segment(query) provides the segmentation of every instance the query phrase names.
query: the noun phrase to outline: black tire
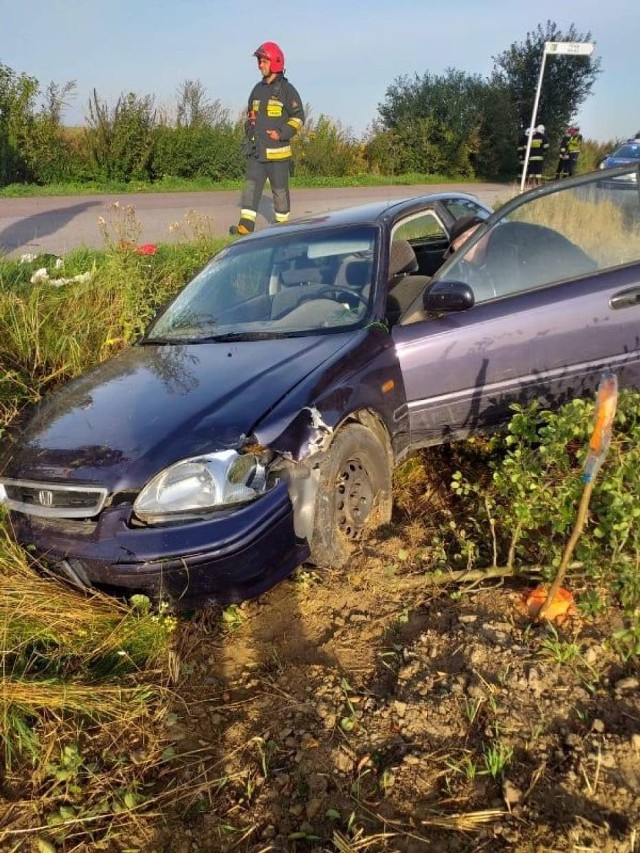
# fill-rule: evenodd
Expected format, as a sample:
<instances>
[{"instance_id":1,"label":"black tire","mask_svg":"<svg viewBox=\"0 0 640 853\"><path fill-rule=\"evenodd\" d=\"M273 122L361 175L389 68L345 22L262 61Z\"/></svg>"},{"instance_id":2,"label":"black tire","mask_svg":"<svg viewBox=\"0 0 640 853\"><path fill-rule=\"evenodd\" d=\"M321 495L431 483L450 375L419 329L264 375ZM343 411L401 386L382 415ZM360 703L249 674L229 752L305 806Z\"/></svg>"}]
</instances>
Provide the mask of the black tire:
<instances>
[{"instance_id":1,"label":"black tire","mask_svg":"<svg viewBox=\"0 0 640 853\"><path fill-rule=\"evenodd\" d=\"M346 564L358 541L368 531L381 524L388 523L391 517L392 499L391 472L388 454L380 440L367 428L358 424L350 424L341 429L336 435L320 473L320 480L316 501L310 559L314 564L331 568L341 568Z\"/></svg>"}]
</instances>

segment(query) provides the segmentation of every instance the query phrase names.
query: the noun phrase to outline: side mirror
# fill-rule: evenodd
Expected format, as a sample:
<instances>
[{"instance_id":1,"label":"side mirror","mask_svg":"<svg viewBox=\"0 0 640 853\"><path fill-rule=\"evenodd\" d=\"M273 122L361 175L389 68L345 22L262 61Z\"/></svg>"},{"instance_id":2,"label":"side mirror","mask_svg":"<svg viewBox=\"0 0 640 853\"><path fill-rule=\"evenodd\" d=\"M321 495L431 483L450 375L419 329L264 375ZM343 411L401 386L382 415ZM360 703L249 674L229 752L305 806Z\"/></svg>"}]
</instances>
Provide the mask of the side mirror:
<instances>
[{"instance_id":1,"label":"side mirror","mask_svg":"<svg viewBox=\"0 0 640 853\"><path fill-rule=\"evenodd\" d=\"M474 295L470 286L464 282L441 280L425 291L423 298L423 308L428 313L437 314L463 311L473 307L475 303Z\"/></svg>"}]
</instances>

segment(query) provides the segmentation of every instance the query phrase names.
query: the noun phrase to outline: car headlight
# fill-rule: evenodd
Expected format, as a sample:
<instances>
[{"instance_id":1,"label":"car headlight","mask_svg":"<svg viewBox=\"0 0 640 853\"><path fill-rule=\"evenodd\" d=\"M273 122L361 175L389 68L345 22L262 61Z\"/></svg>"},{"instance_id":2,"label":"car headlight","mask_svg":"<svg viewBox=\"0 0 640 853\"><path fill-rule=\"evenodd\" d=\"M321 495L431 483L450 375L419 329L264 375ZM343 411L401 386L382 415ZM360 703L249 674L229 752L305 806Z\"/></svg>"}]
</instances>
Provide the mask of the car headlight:
<instances>
[{"instance_id":1,"label":"car headlight","mask_svg":"<svg viewBox=\"0 0 640 853\"><path fill-rule=\"evenodd\" d=\"M253 454L239 454L233 449L207 455L186 459L172 465L155 476L140 492L134 503L133 510L138 519L148 524L156 524L199 517L217 508L248 502L257 498L267 490L266 469Z\"/></svg>"}]
</instances>

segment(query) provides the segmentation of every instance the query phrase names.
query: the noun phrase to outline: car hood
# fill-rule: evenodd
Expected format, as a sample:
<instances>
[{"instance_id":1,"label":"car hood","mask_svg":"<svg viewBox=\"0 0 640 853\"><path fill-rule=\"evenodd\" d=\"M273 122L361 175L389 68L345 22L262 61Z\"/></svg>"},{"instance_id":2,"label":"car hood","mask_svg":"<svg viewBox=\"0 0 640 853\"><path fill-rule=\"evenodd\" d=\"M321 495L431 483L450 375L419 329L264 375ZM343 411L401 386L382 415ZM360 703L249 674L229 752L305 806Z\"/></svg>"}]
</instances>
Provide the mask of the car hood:
<instances>
[{"instance_id":1,"label":"car hood","mask_svg":"<svg viewBox=\"0 0 640 853\"><path fill-rule=\"evenodd\" d=\"M18 440L17 447L3 475L40 481L63 480L99 483L112 491L137 490L155 473L177 460L221 449L238 447L264 415L303 378L351 341L351 333L259 341L189 345L148 345L132 347L53 393L41 404Z\"/></svg>"},{"instance_id":2,"label":"car hood","mask_svg":"<svg viewBox=\"0 0 640 853\"><path fill-rule=\"evenodd\" d=\"M610 156L605 159L605 166L608 168L613 168L621 166L630 165L638 165L640 162L637 158L633 158L617 157Z\"/></svg>"}]
</instances>

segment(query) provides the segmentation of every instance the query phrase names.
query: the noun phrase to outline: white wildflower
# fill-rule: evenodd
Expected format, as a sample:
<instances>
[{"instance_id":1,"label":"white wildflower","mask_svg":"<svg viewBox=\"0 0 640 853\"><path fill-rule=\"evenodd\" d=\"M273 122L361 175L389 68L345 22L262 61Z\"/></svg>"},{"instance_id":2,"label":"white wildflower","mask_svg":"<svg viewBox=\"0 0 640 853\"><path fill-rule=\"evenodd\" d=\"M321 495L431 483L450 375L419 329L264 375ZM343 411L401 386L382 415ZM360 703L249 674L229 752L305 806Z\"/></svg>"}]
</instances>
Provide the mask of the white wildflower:
<instances>
[{"instance_id":1,"label":"white wildflower","mask_svg":"<svg viewBox=\"0 0 640 853\"><path fill-rule=\"evenodd\" d=\"M32 284L36 284L45 281L49 281L49 276L46 268L40 268L33 273L30 280Z\"/></svg>"},{"instance_id":2,"label":"white wildflower","mask_svg":"<svg viewBox=\"0 0 640 853\"><path fill-rule=\"evenodd\" d=\"M32 253L26 253L22 255L21 255L19 259L20 264L21 263L29 263L33 261L37 258L37 255Z\"/></svg>"},{"instance_id":3,"label":"white wildflower","mask_svg":"<svg viewBox=\"0 0 640 853\"><path fill-rule=\"evenodd\" d=\"M92 271L88 271L72 277L63 277L49 280L49 283L53 286L58 287L72 283L87 283L92 277Z\"/></svg>"},{"instance_id":4,"label":"white wildflower","mask_svg":"<svg viewBox=\"0 0 640 853\"><path fill-rule=\"evenodd\" d=\"M57 270L62 268L64 263L62 258L58 257L55 262L54 268Z\"/></svg>"}]
</instances>

